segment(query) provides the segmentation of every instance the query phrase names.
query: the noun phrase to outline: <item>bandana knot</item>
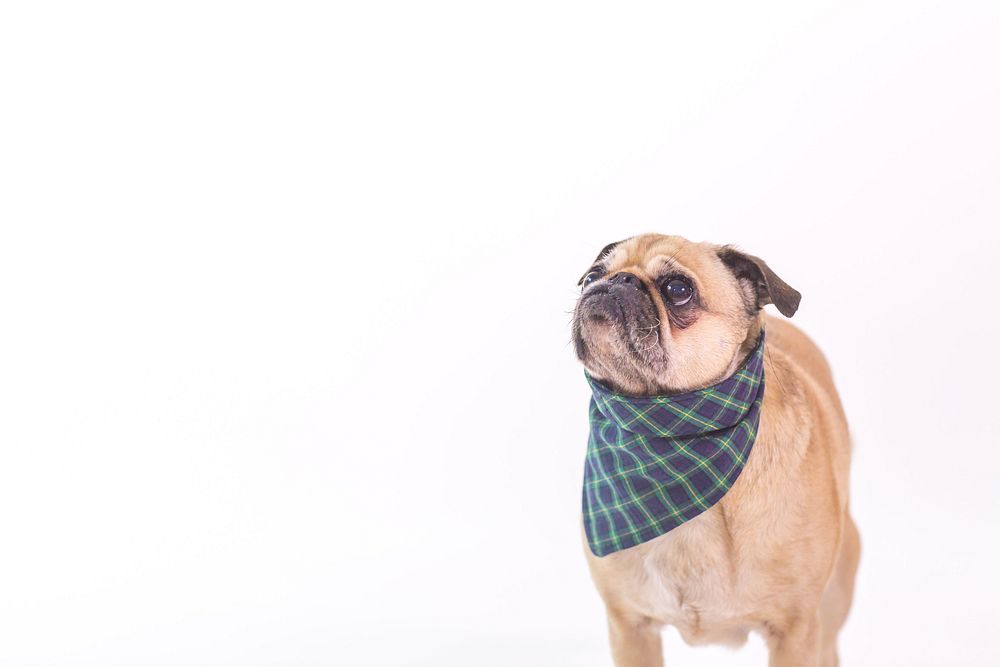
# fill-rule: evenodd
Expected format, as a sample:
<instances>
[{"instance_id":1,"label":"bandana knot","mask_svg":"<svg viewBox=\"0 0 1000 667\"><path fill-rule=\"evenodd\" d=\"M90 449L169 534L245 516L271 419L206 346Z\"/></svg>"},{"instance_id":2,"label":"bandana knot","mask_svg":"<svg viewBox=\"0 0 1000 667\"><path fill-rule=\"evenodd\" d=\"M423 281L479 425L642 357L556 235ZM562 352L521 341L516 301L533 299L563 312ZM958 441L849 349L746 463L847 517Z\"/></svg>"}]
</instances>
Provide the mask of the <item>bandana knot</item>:
<instances>
[{"instance_id":1,"label":"bandana knot","mask_svg":"<svg viewBox=\"0 0 1000 667\"><path fill-rule=\"evenodd\" d=\"M764 383L764 333L747 359L734 374L712 386L676 395L641 397L619 394L587 375L593 393L590 405L590 434L585 467L583 495L584 524L590 549L600 557L656 538L709 509L732 487L747 461L758 430Z\"/></svg>"}]
</instances>

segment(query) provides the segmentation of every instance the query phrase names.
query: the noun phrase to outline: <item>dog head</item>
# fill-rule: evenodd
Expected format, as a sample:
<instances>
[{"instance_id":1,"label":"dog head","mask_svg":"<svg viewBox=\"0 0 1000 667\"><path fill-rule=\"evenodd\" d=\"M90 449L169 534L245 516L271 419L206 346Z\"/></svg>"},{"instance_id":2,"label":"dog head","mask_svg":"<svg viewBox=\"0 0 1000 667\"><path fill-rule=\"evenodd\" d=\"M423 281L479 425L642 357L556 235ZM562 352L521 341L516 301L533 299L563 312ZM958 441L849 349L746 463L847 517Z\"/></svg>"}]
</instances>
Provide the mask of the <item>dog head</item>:
<instances>
[{"instance_id":1,"label":"dog head","mask_svg":"<svg viewBox=\"0 0 1000 667\"><path fill-rule=\"evenodd\" d=\"M592 376L619 391L639 396L672 393L708 386L732 373L756 342L762 323L761 307L772 302L784 316L792 317L798 306L801 295L778 277L764 261L728 246L692 242L680 237L649 234L606 245L580 281L582 290L573 315L573 338L577 355Z\"/></svg>"}]
</instances>

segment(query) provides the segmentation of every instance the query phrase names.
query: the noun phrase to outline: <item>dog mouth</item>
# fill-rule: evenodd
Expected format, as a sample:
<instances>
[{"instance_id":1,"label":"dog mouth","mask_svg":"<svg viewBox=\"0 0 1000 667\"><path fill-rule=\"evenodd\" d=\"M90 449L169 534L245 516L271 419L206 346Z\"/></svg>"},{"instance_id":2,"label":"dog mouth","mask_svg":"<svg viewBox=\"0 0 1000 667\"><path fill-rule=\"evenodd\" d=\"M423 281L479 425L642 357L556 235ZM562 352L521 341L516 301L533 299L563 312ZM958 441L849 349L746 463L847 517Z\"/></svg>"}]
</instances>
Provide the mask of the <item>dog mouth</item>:
<instances>
[{"instance_id":1,"label":"dog mouth","mask_svg":"<svg viewBox=\"0 0 1000 667\"><path fill-rule=\"evenodd\" d=\"M609 289L591 292L582 299L580 306L581 314L588 323L598 326L607 326L626 323L625 307L620 299L613 295Z\"/></svg>"},{"instance_id":2,"label":"dog mouth","mask_svg":"<svg viewBox=\"0 0 1000 667\"><path fill-rule=\"evenodd\" d=\"M651 298L645 289L623 288L617 286L597 285L588 290L579 300L574 315L573 338L577 356L589 368L594 365L602 374L606 375L623 366L632 366L637 370L660 365L665 357L660 342L660 319Z\"/></svg>"}]
</instances>

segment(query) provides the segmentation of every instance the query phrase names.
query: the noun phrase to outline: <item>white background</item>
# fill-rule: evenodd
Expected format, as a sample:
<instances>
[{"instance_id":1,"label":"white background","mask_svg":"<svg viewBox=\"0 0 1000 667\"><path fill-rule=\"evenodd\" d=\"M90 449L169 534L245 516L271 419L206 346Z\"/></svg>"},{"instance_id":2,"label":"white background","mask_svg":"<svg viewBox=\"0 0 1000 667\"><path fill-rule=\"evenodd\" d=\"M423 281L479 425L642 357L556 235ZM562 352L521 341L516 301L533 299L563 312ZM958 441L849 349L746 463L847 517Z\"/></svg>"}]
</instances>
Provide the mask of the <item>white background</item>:
<instances>
[{"instance_id":1,"label":"white background","mask_svg":"<svg viewBox=\"0 0 1000 667\"><path fill-rule=\"evenodd\" d=\"M795 320L826 349L844 397L856 440L852 503L865 543L855 605L841 642L844 665L1000 665L996 626L998 601L997 273L1000 158L1000 5L991 2L555 3L4 3L0 21L0 665L608 665L603 610L586 572L577 524L588 393L568 340L576 280L604 243L649 230L738 245L764 258L805 297ZM759 638L740 651L688 648L669 630L665 648L670 665L765 665Z\"/></svg>"}]
</instances>

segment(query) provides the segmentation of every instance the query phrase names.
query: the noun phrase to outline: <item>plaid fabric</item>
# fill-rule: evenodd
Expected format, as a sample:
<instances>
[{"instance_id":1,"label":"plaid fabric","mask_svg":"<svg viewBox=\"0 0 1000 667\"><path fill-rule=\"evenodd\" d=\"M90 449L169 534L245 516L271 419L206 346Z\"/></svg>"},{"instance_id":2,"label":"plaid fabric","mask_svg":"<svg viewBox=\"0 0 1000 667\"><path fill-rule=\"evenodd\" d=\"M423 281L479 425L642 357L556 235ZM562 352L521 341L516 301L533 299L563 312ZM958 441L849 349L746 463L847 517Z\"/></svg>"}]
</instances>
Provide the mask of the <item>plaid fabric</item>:
<instances>
[{"instance_id":1,"label":"plaid fabric","mask_svg":"<svg viewBox=\"0 0 1000 667\"><path fill-rule=\"evenodd\" d=\"M588 542L594 554L600 557L654 539L704 512L722 498L738 478L748 458L758 430L764 385L763 357L764 337L762 333L754 350L735 374L711 387L673 396L636 397L619 394L587 375L593 394L590 404L591 429L586 460L583 494L583 517Z\"/></svg>"}]
</instances>

